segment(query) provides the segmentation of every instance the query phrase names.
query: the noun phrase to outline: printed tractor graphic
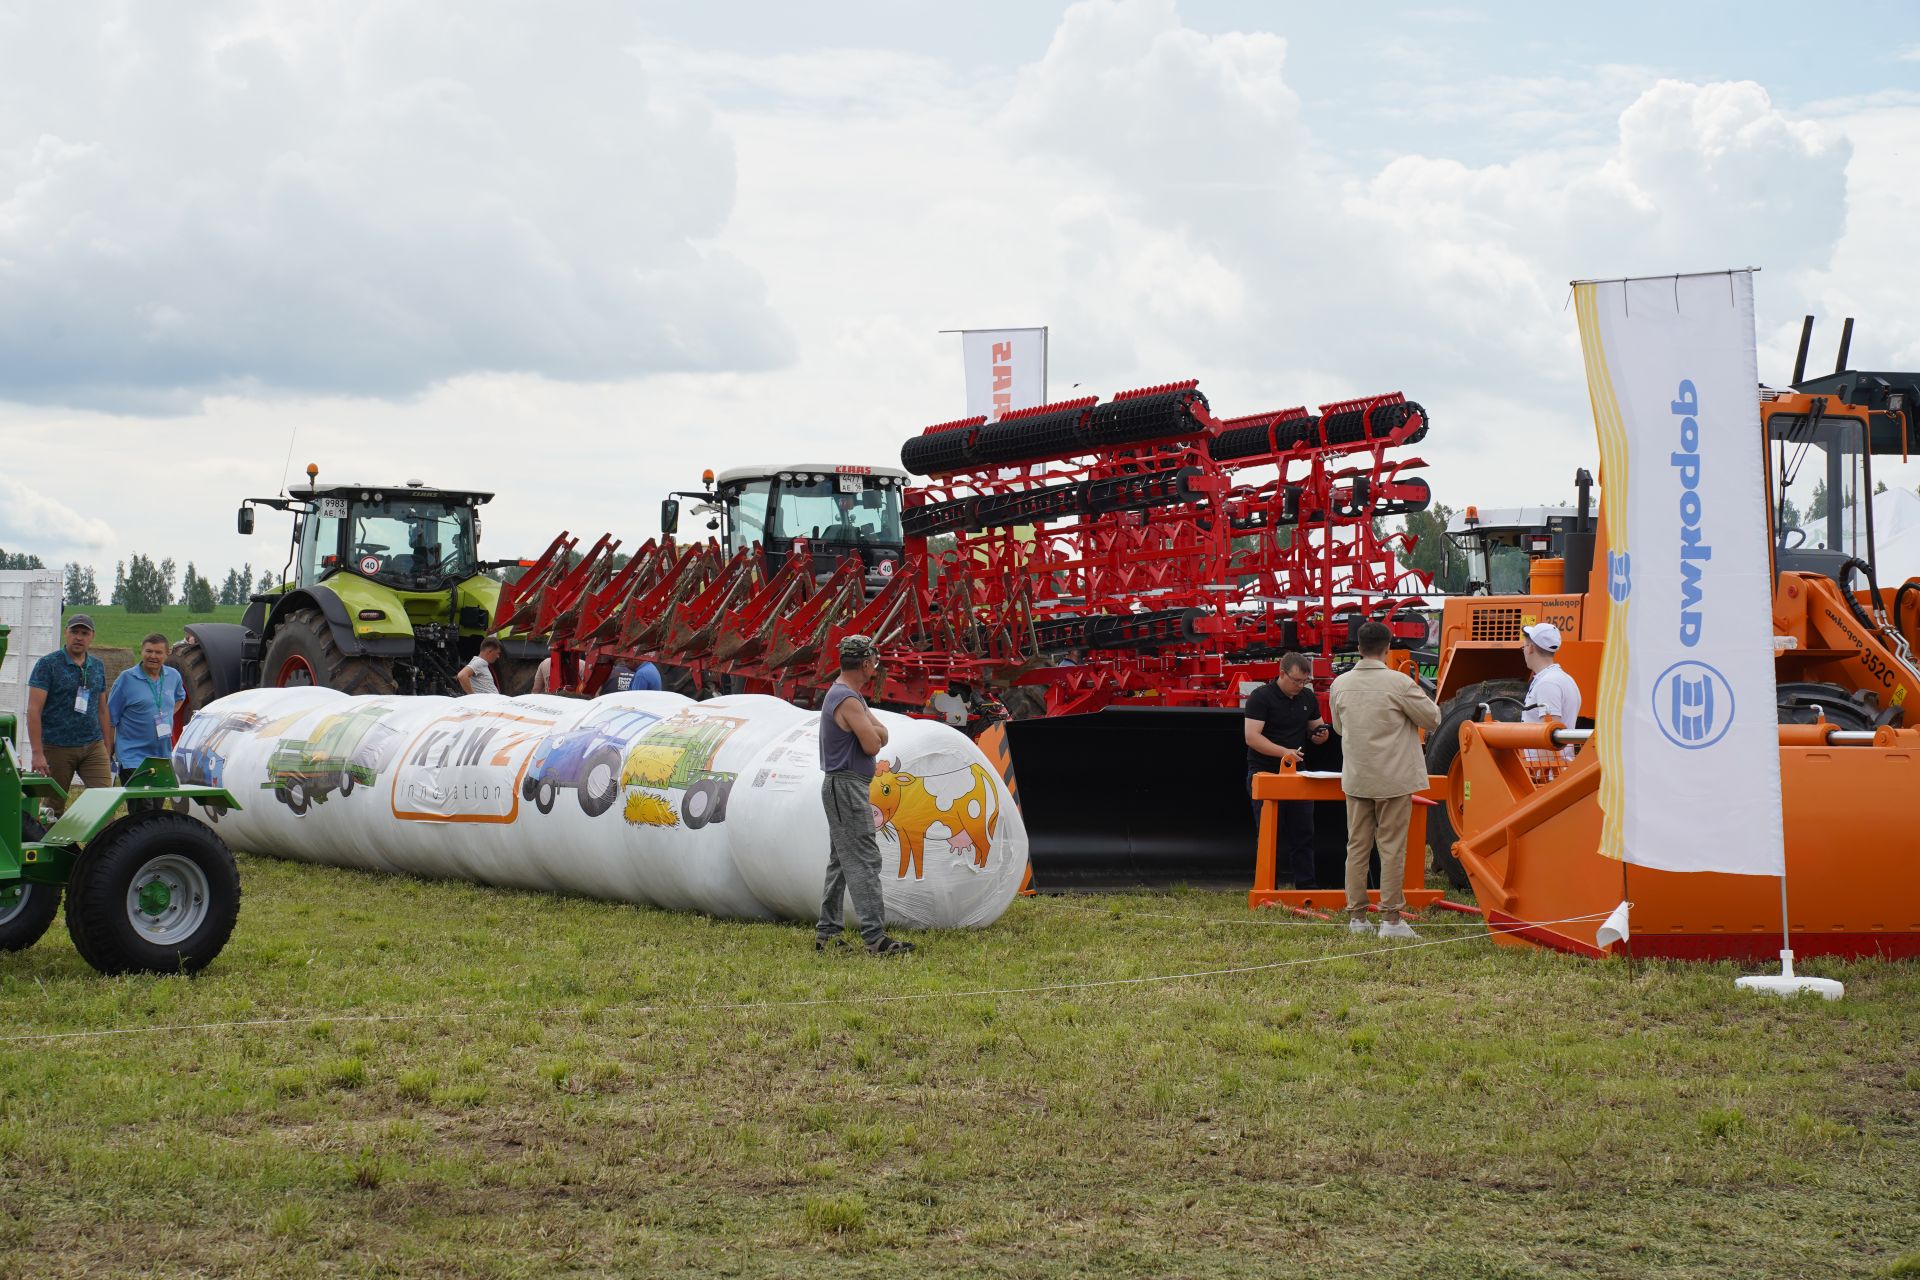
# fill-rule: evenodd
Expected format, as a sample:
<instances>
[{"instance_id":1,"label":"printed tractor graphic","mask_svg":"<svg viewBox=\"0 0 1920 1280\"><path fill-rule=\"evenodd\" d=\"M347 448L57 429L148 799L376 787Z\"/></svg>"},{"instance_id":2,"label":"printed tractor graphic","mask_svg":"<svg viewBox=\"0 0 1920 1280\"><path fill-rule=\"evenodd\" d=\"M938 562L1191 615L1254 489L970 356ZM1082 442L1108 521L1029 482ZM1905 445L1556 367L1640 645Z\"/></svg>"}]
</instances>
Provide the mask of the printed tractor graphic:
<instances>
[{"instance_id":1,"label":"printed tractor graphic","mask_svg":"<svg viewBox=\"0 0 1920 1280\"><path fill-rule=\"evenodd\" d=\"M536 749L522 781L522 798L535 804L541 813L550 813L560 788L576 789L581 808L589 816L598 816L610 807L621 789L622 753L628 740L660 719L651 712L627 709L578 725L568 731L547 737Z\"/></svg>"},{"instance_id":2,"label":"printed tractor graphic","mask_svg":"<svg viewBox=\"0 0 1920 1280\"><path fill-rule=\"evenodd\" d=\"M626 816L629 822L641 825L685 825L690 831L725 820L727 801L737 775L711 769L720 748L745 721L739 718L682 712L645 733L626 755L620 781L643 790L629 797ZM647 793L684 791L677 816L665 797Z\"/></svg>"},{"instance_id":3,"label":"printed tractor graphic","mask_svg":"<svg viewBox=\"0 0 1920 1280\"><path fill-rule=\"evenodd\" d=\"M237 733L251 732L265 722L261 716L244 711L218 716L200 716L192 720L175 745L173 760L177 776L182 785L221 786L225 763L224 749L228 740Z\"/></svg>"},{"instance_id":4,"label":"printed tractor graphic","mask_svg":"<svg viewBox=\"0 0 1920 1280\"><path fill-rule=\"evenodd\" d=\"M347 796L358 786L371 785L399 751L404 738L400 732L379 722L393 709L384 705L374 705L323 718L305 741L283 741L268 760L268 781L262 784L297 815L304 814L312 805L324 802L334 791Z\"/></svg>"}]
</instances>

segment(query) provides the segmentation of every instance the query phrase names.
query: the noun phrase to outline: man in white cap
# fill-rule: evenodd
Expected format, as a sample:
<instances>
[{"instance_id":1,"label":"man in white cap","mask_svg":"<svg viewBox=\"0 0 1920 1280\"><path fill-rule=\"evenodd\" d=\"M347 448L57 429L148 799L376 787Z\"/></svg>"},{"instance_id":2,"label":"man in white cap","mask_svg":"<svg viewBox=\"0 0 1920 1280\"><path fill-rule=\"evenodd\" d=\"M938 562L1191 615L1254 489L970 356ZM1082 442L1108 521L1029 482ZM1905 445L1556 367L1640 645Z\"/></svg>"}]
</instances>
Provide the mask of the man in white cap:
<instances>
[{"instance_id":1,"label":"man in white cap","mask_svg":"<svg viewBox=\"0 0 1920 1280\"><path fill-rule=\"evenodd\" d=\"M1525 723L1541 723L1550 718L1570 729L1577 727L1581 706L1581 692L1576 682L1557 664L1557 653L1563 640L1556 624L1542 621L1523 628L1523 655L1531 676L1522 717ZM1574 758L1573 748L1567 747L1557 752L1528 752L1529 764L1552 765Z\"/></svg>"}]
</instances>

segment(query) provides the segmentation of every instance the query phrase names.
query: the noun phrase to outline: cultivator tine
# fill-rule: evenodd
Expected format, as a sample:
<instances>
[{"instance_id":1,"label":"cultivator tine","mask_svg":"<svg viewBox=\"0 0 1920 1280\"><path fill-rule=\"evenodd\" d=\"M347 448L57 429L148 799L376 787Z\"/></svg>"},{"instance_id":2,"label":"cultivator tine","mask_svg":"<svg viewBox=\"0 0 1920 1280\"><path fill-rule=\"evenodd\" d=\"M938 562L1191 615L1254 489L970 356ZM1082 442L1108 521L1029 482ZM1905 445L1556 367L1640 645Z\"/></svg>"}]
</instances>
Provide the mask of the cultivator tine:
<instances>
[{"instance_id":1,"label":"cultivator tine","mask_svg":"<svg viewBox=\"0 0 1920 1280\"><path fill-rule=\"evenodd\" d=\"M545 629L535 625L540 613L540 599L564 568L566 556L578 542L564 530L549 545L539 558L512 582L503 585L495 613L494 630L540 635Z\"/></svg>"},{"instance_id":2,"label":"cultivator tine","mask_svg":"<svg viewBox=\"0 0 1920 1280\"><path fill-rule=\"evenodd\" d=\"M842 561L817 592L786 617L777 620L768 643L767 662L776 668L811 667L821 660L828 634L842 617L846 616L863 597L863 566L857 558L850 557Z\"/></svg>"},{"instance_id":3,"label":"cultivator tine","mask_svg":"<svg viewBox=\"0 0 1920 1280\"><path fill-rule=\"evenodd\" d=\"M750 548L743 548L732 556L706 586L674 611L660 645L662 649L681 657L696 655L710 648L726 615L751 593L758 571L759 557Z\"/></svg>"}]
</instances>

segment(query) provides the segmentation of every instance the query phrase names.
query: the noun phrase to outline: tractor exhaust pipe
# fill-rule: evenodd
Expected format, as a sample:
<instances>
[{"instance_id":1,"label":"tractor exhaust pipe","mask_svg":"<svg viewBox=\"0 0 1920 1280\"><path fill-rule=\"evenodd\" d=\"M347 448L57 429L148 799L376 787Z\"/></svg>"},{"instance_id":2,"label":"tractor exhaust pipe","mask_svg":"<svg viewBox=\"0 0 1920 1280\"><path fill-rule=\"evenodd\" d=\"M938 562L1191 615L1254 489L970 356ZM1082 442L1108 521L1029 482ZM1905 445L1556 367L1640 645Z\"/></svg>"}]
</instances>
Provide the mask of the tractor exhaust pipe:
<instances>
[{"instance_id":1,"label":"tractor exhaust pipe","mask_svg":"<svg viewBox=\"0 0 1920 1280\"><path fill-rule=\"evenodd\" d=\"M1843 322L1843 327L1834 370L1835 375L1845 372L1847 368L1854 323L1853 317L1846 317Z\"/></svg>"},{"instance_id":2,"label":"tractor exhaust pipe","mask_svg":"<svg viewBox=\"0 0 1920 1280\"><path fill-rule=\"evenodd\" d=\"M1814 322L1813 315L1806 315L1803 320L1803 326L1794 366L1791 384L1797 387L1805 378L1805 370Z\"/></svg>"},{"instance_id":3,"label":"tractor exhaust pipe","mask_svg":"<svg viewBox=\"0 0 1920 1280\"><path fill-rule=\"evenodd\" d=\"M1596 540L1591 521L1591 491L1593 480L1589 471L1583 468L1576 471L1577 509L1574 527L1563 536L1563 557L1564 589L1569 594L1583 594L1587 592L1592 572Z\"/></svg>"}]
</instances>

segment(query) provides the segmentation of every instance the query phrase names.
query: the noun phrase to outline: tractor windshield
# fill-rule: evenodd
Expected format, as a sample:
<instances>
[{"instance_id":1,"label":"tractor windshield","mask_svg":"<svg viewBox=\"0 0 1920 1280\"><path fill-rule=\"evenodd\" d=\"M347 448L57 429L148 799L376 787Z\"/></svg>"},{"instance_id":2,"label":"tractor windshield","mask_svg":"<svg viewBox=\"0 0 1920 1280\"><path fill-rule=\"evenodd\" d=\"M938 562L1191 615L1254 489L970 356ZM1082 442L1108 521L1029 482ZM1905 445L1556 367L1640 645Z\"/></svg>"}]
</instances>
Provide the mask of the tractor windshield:
<instances>
[{"instance_id":1,"label":"tractor windshield","mask_svg":"<svg viewBox=\"0 0 1920 1280\"><path fill-rule=\"evenodd\" d=\"M440 501L399 497L379 502L355 502L344 551L349 568L363 576L404 588L430 588L471 576L477 571L476 541L472 507Z\"/></svg>"},{"instance_id":2,"label":"tractor windshield","mask_svg":"<svg viewBox=\"0 0 1920 1280\"><path fill-rule=\"evenodd\" d=\"M781 540L803 537L825 543L860 543L896 546L903 544L899 488L889 485L884 487L873 477L832 475L781 482L775 488L772 537Z\"/></svg>"}]
</instances>

